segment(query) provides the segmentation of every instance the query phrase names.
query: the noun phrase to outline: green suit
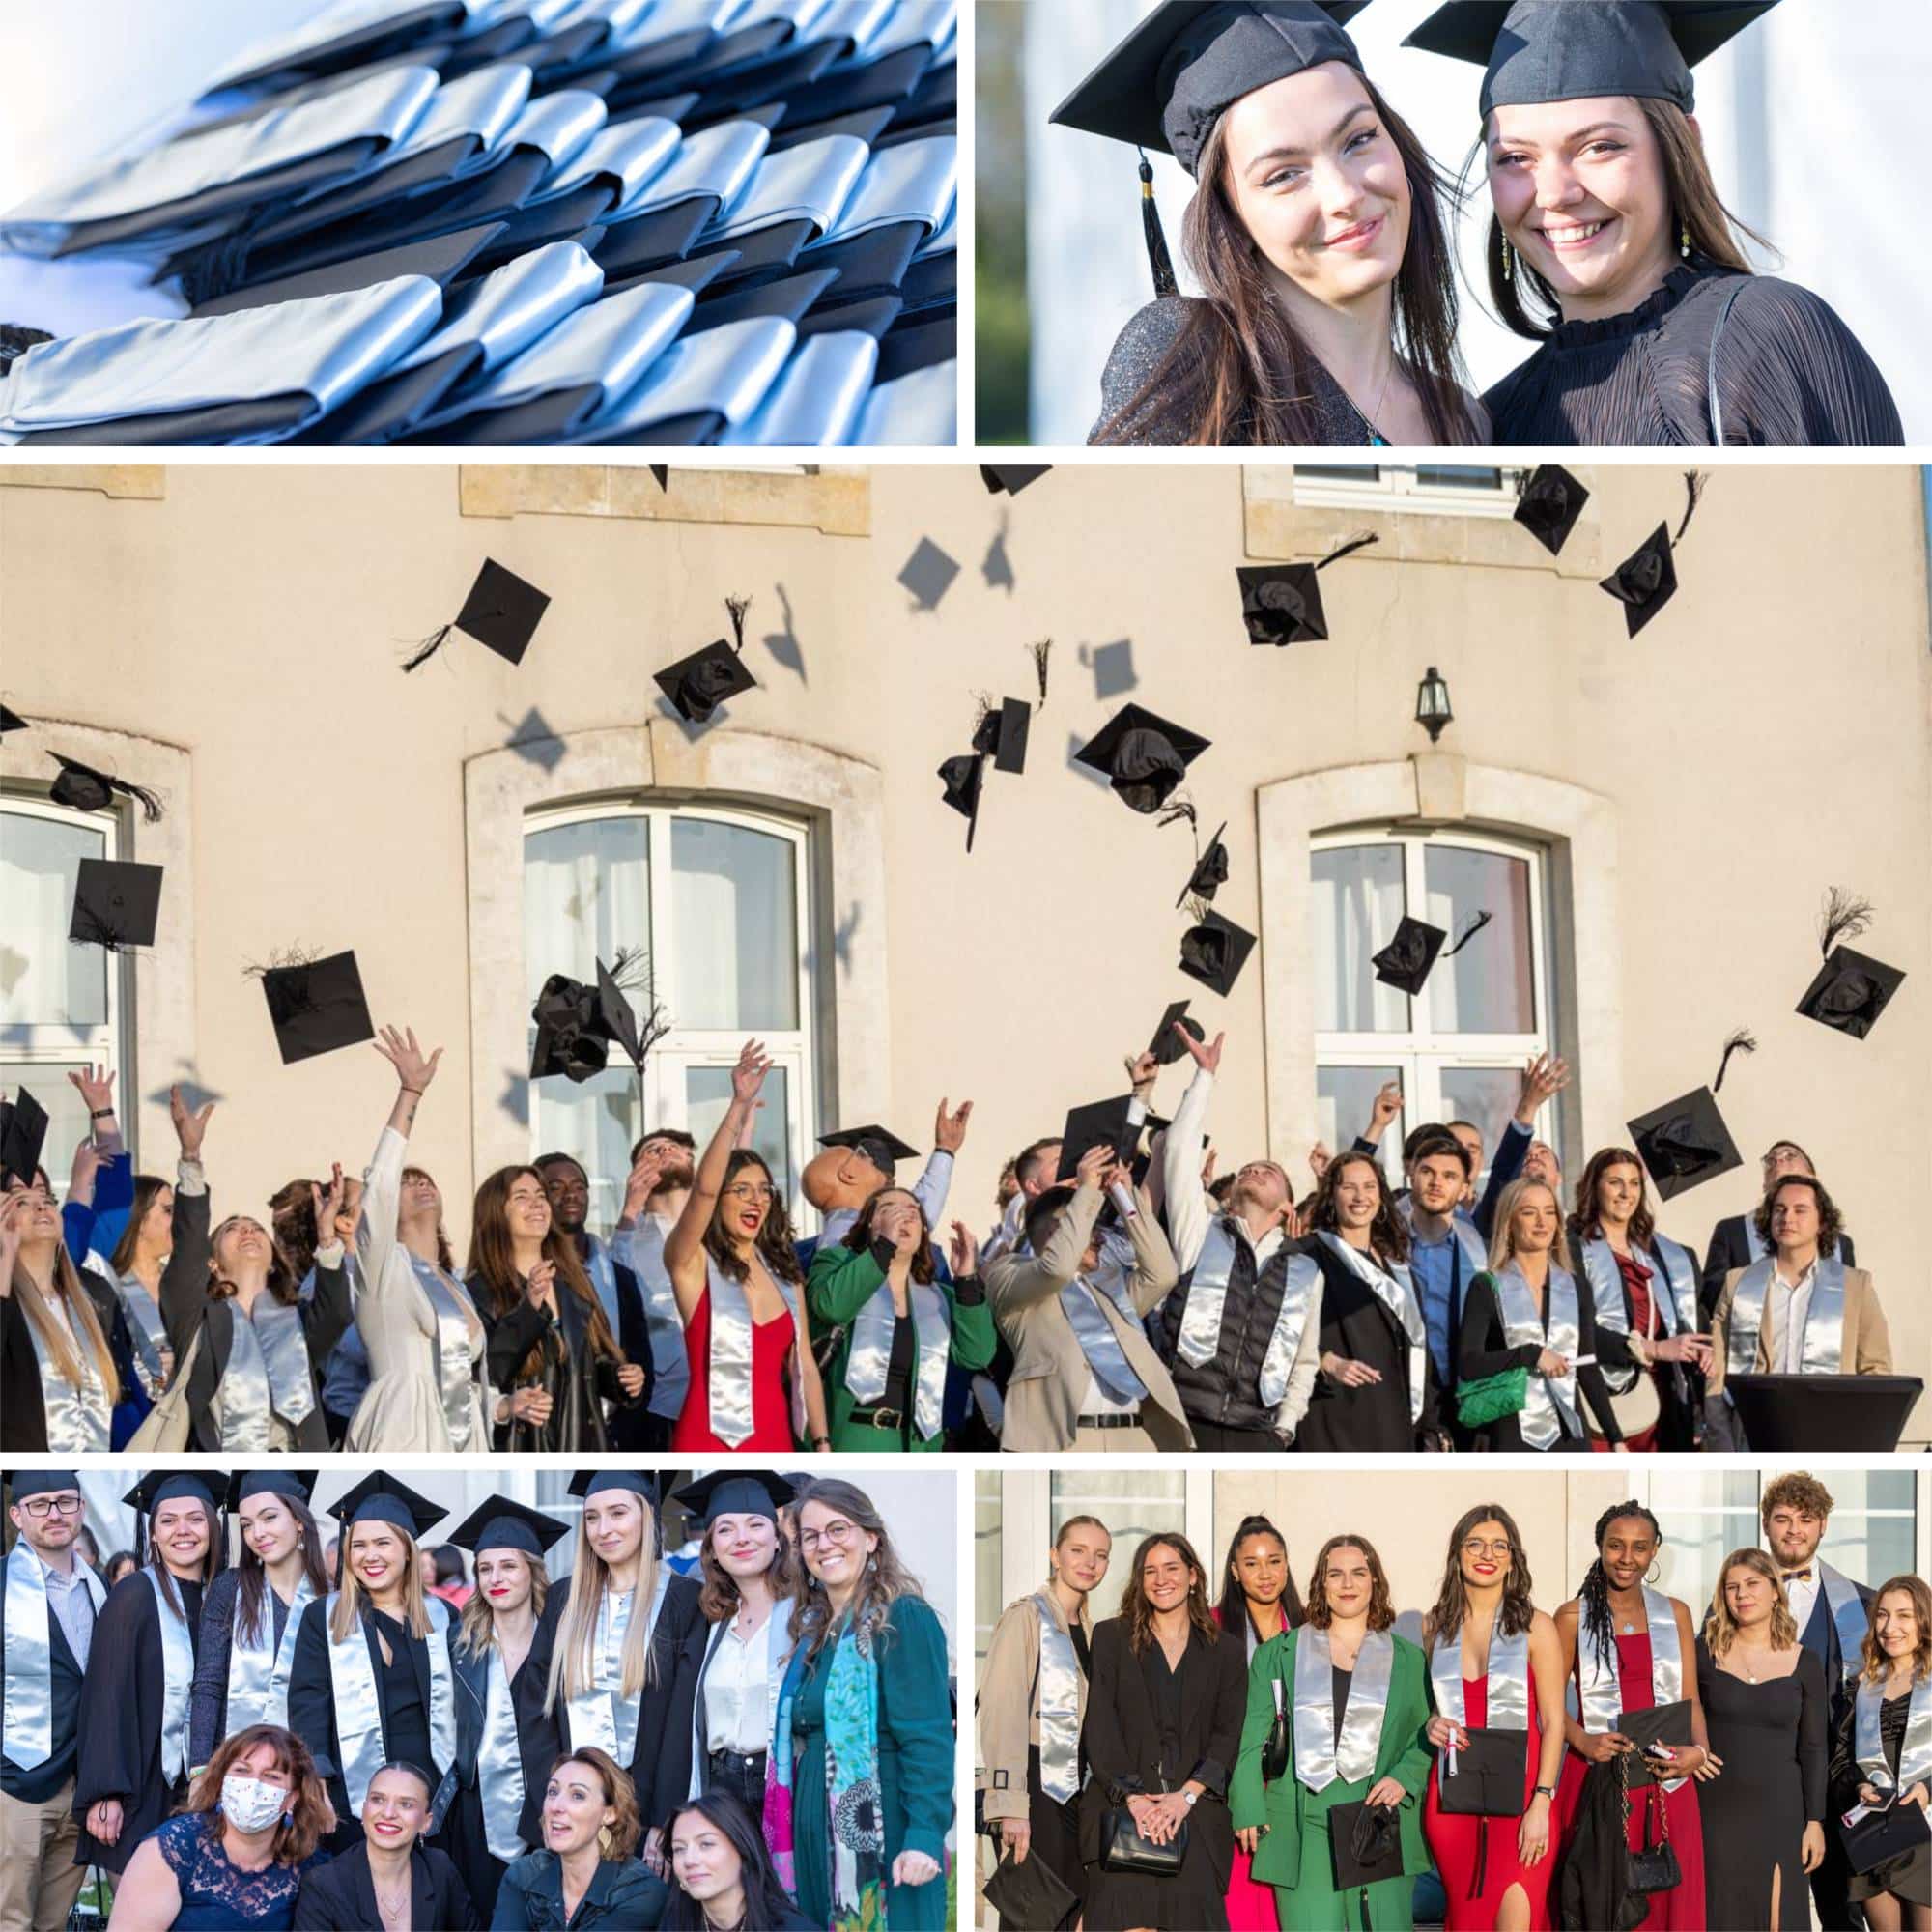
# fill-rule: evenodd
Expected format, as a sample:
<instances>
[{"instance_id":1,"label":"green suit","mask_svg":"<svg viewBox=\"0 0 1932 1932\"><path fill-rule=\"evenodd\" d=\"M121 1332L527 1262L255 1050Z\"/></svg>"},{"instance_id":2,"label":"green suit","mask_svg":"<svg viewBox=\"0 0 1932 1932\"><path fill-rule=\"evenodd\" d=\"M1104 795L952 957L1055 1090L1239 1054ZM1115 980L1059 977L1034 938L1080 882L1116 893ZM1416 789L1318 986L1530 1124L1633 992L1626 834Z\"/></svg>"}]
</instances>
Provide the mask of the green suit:
<instances>
[{"instance_id":1,"label":"green suit","mask_svg":"<svg viewBox=\"0 0 1932 1932\"><path fill-rule=\"evenodd\" d=\"M1296 1632L1290 1631L1264 1643L1253 1659L1239 1757L1229 1793L1235 1828L1265 1827L1251 1866L1255 1880L1274 1886L1280 1932L1386 1931L1412 1927L1412 1875L1430 1869L1419 1803L1433 1757L1423 1734L1430 1715L1423 1652L1406 1638L1395 1636L1389 1691L1374 1773L1358 1782L1337 1778L1318 1794L1291 1775L1264 1787L1260 1761L1275 1714L1272 1681L1282 1679L1292 1736ZM1335 1804L1357 1802L1383 1776L1393 1776L1408 1795L1399 1813L1404 1876L1342 1894L1335 1887L1327 1814Z\"/></svg>"}]
</instances>

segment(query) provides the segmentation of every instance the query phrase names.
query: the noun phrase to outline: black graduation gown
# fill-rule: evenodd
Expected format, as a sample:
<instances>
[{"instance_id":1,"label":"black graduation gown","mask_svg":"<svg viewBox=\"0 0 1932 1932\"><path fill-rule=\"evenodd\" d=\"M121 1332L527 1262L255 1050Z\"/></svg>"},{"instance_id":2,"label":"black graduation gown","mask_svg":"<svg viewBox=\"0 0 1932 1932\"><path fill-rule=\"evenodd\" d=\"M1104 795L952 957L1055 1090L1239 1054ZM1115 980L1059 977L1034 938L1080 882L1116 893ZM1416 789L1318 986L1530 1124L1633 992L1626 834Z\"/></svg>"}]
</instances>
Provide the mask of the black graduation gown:
<instances>
[{"instance_id":1,"label":"black graduation gown","mask_svg":"<svg viewBox=\"0 0 1932 1932\"><path fill-rule=\"evenodd\" d=\"M493 1650L473 1654L460 1643L460 1627L452 1623L449 1634L451 1662L455 1682L458 1741L455 1790L443 1836L467 1879L477 1909L486 1920L494 1912L497 1892L506 1865L489 1854L477 1759L483 1736L489 1673L502 1669L502 1658ZM526 1849L538 1848L541 1806L551 1769L562 1752L559 1720L544 1709L547 1670L534 1638L509 1688L518 1733L526 1794L518 1830Z\"/></svg>"},{"instance_id":2,"label":"black graduation gown","mask_svg":"<svg viewBox=\"0 0 1932 1932\"><path fill-rule=\"evenodd\" d=\"M1318 1374L1308 1410L1297 1431L1296 1445L1301 1451L1356 1454L1401 1454L1414 1451L1436 1430L1439 1395L1434 1362L1426 1348L1422 1350L1425 1383L1419 1423L1410 1424L1408 1341L1400 1324L1372 1291L1318 1239L1305 1246L1322 1272L1319 1350L1370 1364L1382 1374L1380 1382L1348 1389Z\"/></svg>"},{"instance_id":3,"label":"black graduation gown","mask_svg":"<svg viewBox=\"0 0 1932 1932\"><path fill-rule=\"evenodd\" d=\"M49 1452L40 1361L33 1341L30 1321L15 1296L0 1297L0 1451L9 1454ZM123 1391L122 1410L117 1410L116 1421L128 1407L129 1391L139 1394L132 1342L124 1307L114 1287L92 1268L76 1270L105 1337ZM139 1418L129 1415L128 1428Z\"/></svg>"},{"instance_id":4,"label":"black graduation gown","mask_svg":"<svg viewBox=\"0 0 1932 1932\"><path fill-rule=\"evenodd\" d=\"M185 1771L181 1786L169 1786L161 1770L161 1737L165 1693L164 1662L159 1609L145 1573L125 1577L110 1592L97 1619L81 1690L73 1811L81 1826L75 1862L99 1864L115 1873L123 1871L136 1845L170 1814L185 1792ZM89 1807L104 1799L119 1799L124 1810L123 1830L114 1845L101 1844L85 1829ZM202 1584L176 1579L193 1648L198 1647L203 1603Z\"/></svg>"}]
</instances>

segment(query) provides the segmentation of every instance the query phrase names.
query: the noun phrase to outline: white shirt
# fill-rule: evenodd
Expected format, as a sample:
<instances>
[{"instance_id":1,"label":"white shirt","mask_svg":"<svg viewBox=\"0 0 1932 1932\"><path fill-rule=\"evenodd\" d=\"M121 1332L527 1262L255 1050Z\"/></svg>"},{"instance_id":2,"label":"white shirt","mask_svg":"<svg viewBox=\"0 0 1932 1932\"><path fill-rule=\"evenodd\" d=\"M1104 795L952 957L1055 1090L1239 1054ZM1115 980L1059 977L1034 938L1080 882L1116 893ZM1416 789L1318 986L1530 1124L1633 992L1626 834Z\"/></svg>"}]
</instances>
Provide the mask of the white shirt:
<instances>
[{"instance_id":1,"label":"white shirt","mask_svg":"<svg viewBox=\"0 0 1932 1932\"><path fill-rule=\"evenodd\" d=\"M1800 1634L1806 1630L1814 1610L1820 1585L1818 1561L1814 1554L1810 1567L1810 1577L1800 1580L1787 1577L1782 1579L1787 1605Z\"/></svg>"},{"instance_id":2,"label":"white shirt","mask_svg":"<svg viewBox=\"0 0 1932 1932\"><path fill-rule=\"evenodd\" d=\"M705 1674L703 1688L706 1720L706 1750L753 1755L770 1748L773 1718L770 1698L772 1624L778 1613L776 1609L748 1636L740 1637L734 1623L726 1627Z\"/></svg>"},{"instance_id":3,"label":"white shirt","mask_svg":"<svg viewBox=\"0 0 1932 1932\"><path fill-rule=\"evenodd\" d=\"M1767 1293L1764 1315L1766 1355L1772 1374L1799 1374L1802 1369L1804 1324L1816 1270L1816 1260L1803 1272L1795 1284L1786 1284L1776 1262Z\"/></svg>"}]
</instances>

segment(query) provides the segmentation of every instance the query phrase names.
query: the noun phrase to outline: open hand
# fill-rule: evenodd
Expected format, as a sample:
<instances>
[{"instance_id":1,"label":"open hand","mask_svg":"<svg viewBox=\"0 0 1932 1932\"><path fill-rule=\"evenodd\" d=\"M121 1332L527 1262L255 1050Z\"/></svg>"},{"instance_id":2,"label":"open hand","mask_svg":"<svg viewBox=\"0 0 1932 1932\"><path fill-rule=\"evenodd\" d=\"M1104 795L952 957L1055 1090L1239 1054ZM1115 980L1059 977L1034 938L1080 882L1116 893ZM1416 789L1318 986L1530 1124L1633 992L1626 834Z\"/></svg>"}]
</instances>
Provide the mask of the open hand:
<instances>
[{"instance_id":1,"label":"open hand","mask_svg":"<svg viewBox=\"0 0 1932 1932\"><path fill-rule=\"evenodd\" d=\"M1538 1054L1528 1061L1523 1078L1521 1094L1515 1118L1521 1125L1530 1126L1542 1107L1569 1084L1568 1063L1552 1054Z\"/></svg>"},{"instance_id":2,"label":"open hand","mask_svg":"<svg viewBox=\"0 0 1932 1932\"><path fill-rule=\"evenodd\" d=\"M1367 1363L1330 1351L1323 1351L1320 1358L1319 1368L1334 1381L1346 1388L1363 1387L1380 1382L1382 1378L1380 1372Z\"/></svg>"},{"instance_id":3,"label":"open hand","mask_svg":"<svg viewBox=\"0 0 1932 1932\"><path fill-rule=\"evenodd\" d=\"M942 1096L937 1107L934 1129L935 1150L956 1154L964 1145L974 1104L970 1099L962 1101L957 1109L949 1114L946 1097Z\"/></svg>"},{"instance_id":4,"label":"open hand","mask_svg":"<svg viewBox=\"0 0 1932 1932\"><path fill-rule=\"evenodd\" d=\"M198 1160L208 1125L216 1103L211 1099L197 1109L188 1109L180 1085L170 1087L170 1115L178 1140L182 1156L185 1160Z\"/></svg>"},{"instance_id":5,"label":"open hand","mask_svg":"<svg viewBox=\"0 0 1932 1932\"><path fill-rule=\"evenodd\" d=\"M412 1029L384 1026L373 1044L376 1050L394 1066L401 1086L421 1094L435 1078L443 1049L439 1047L427 1055L423 1053Z\"/></svg>"},{"instance_id":6,"label":"open hand","mask_svg":"<svg viewBox=\"0 0 1932 1932\"><path fill-rule=\"evenodd\" d=\"M113 1092L115 1072L102 1066L94 1065L77 1070L69 1070L67 1077L80 1094L91 1116L97 1112L112 1112L115 1106Z\"/></svg>"},{"instance_id":7,"label":"open hand","mask_svg":"<svg viewBox=\"0 0 1932 1932\"><path fill-rule=\"evenodd\" d=\"M656 1191L669 1158L669 1150L663 1142L653 1142L641 1150L628 1176L622 1212L623 1219L635 1221L644 1212L650 1198Z\"/></svg>"},{"instance_id":8,"label":"open hand","mask_svg":"<svg viewBox=\"0 0 1932 1932\"><path fill-rule=\"evenodd\" d=\"M1307 1156L1310 1172L1318 1187L1333 1159L1333 1153L1322 1141L1318 1140L1311 1148Z\"/></svg>"},{"instance_id":9,"label":"open hand","mask_svg":"<svg viewBox=\"0 0 1932 1932\"><path fill-rule=\"evenodd\" d=\"M961 1221L955 1220L951 1224L952 1234L948 1256L951 1271L956 1280L969 1279L977 1273L979 1255L979 1244L972 1231Z\"/></svg>"},{"instance_id":10,"label":"open hand","mask_svg":"<svg viewBox=\"0 0 1932 1932\"><path fill-rule=\"evenodd\" d=\"M1106 1170L1115 1163L1115 1151L1110 1145L1101 1144L1088 1150L1081 1157L1076 1166L1076 1185L1083 1188L1101 1188Z\"/></svg>"},{"instance_id":11,"label":"open hand","mask_svg":"<svg viewBox=\"0 0 1932 1932\"><path fill-rule=\"evenodd\" d=\"M332 1176L327 1195L315 1182L310 1182L310 1191L319 1246L325 1245L337 1236L338 1226L343 1214L346 1186L340 1162L332 1163Z\"/></svg>"},{"instance_id":12,"label":"open hand","mask_svg":"<svg viewBox=\"0 0 1932 1932\"><path fill-rule=\"evenodd\" d=\"M1366 1138L1377 1142L1401 1113L1404 1099L1402 1085L1399 1079L1392 1079L1381 1086L1373 1104L1371 1118Z\"/></svg>"},{"instance_id":13,"label":"open hand","mask_svg":"<svg viewBox=\"0 0 1932 1932\"><path fill-rule=\"evenodd\" d=\"M772 1063L759 1040L748 1038L730 1074L734 1098L737 1102L748 1103L757 1098Z\"/></svg>"},{"instance_id":14,"label":"open hand","mask_svg":"<svg viewBox=\"0 0 1932 1932\"><path fill-rule=\"evenodd\" d=\"M1225 1033L1217 1033L1211 1043L1196 1039L1183 1024L1177 1019L1172 1030L1182 1041L1188 1053L1198 1067L1212 1074L1218 1072L1225 1039Z\"/></svg>"},{"instance_id":15,"label":"open hand","mask_svg":"<svg viewBox=\"0 0 1932 1932\"><path fill-rule=\"evenodd\" d=\"M1123 1062L1130 1084L1135 1093L1145 1097L1145 1092L1151 1092L1158 1077L1159 1063L1154 1053L1151 1050L1125 1056Z\"/></svg>"}]
</instances>

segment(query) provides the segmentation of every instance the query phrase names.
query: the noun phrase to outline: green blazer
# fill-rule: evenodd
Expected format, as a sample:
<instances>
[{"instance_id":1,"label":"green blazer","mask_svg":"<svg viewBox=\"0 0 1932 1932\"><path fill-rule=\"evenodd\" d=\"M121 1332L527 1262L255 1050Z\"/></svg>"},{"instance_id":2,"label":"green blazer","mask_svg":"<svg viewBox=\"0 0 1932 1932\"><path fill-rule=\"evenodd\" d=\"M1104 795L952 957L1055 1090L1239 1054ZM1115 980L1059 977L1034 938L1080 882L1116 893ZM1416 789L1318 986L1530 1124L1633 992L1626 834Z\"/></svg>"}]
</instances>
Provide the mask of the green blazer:
<instances>
[{"instance_id":1,"label":"green blazer","mask_svg":"<svg viewBox=\"0 0 1932 1932\"><path fill-rule=\"evenodd\" d=\"M835 1363L826 1379L833 1451L879 1450L882 1432L851 1423L852 1410L859 1406L847 1384L852 1324L860 1310L886 1280L885 1272L872 1250L853 1250L840 1243L815 1251L806 1288L809 1311L815 1326L840 1328ZM971 1372L986 1368L994 1358L998 1335L982 1283L975 1276L956 1282L935 1281L945 1302L949 1321L951 1360ZM944 1447L944 1431L927 1442L913 1435L911 1447L920 1452L936 1452Z\"/></svg>"},{"instance_id":2,"label":"green blazer","mask_svg":"<svg viewBox=\"0 0 1932 1932\"><path fill-rule=\"evenodd\" d=\"M1230 1790L1230 1804L1236 1830L1265 1826L1251 1867L1258 1882L1293 1889L1299 1881L1304 1813L1316 1798L1292 1775L1264 1787L1260 1758L1274 1719L1272 1681L1278 1676L1285 1684L1292 1737L1296 1632L1290 1630L1260 1646L1250 1667L1248 1701L1238 1760ZM1395 1634L1390 1688L1373 1780L1392 1776L1414 1802L1426 1788L1433 1754L1424 1734L1431 1714L1423 1651L1407 1639ZM1401 1806L1399 1825L1405 1873L1418 1873L1431 1867L1418 1803Z\"/></svg>"}]
</instances>

